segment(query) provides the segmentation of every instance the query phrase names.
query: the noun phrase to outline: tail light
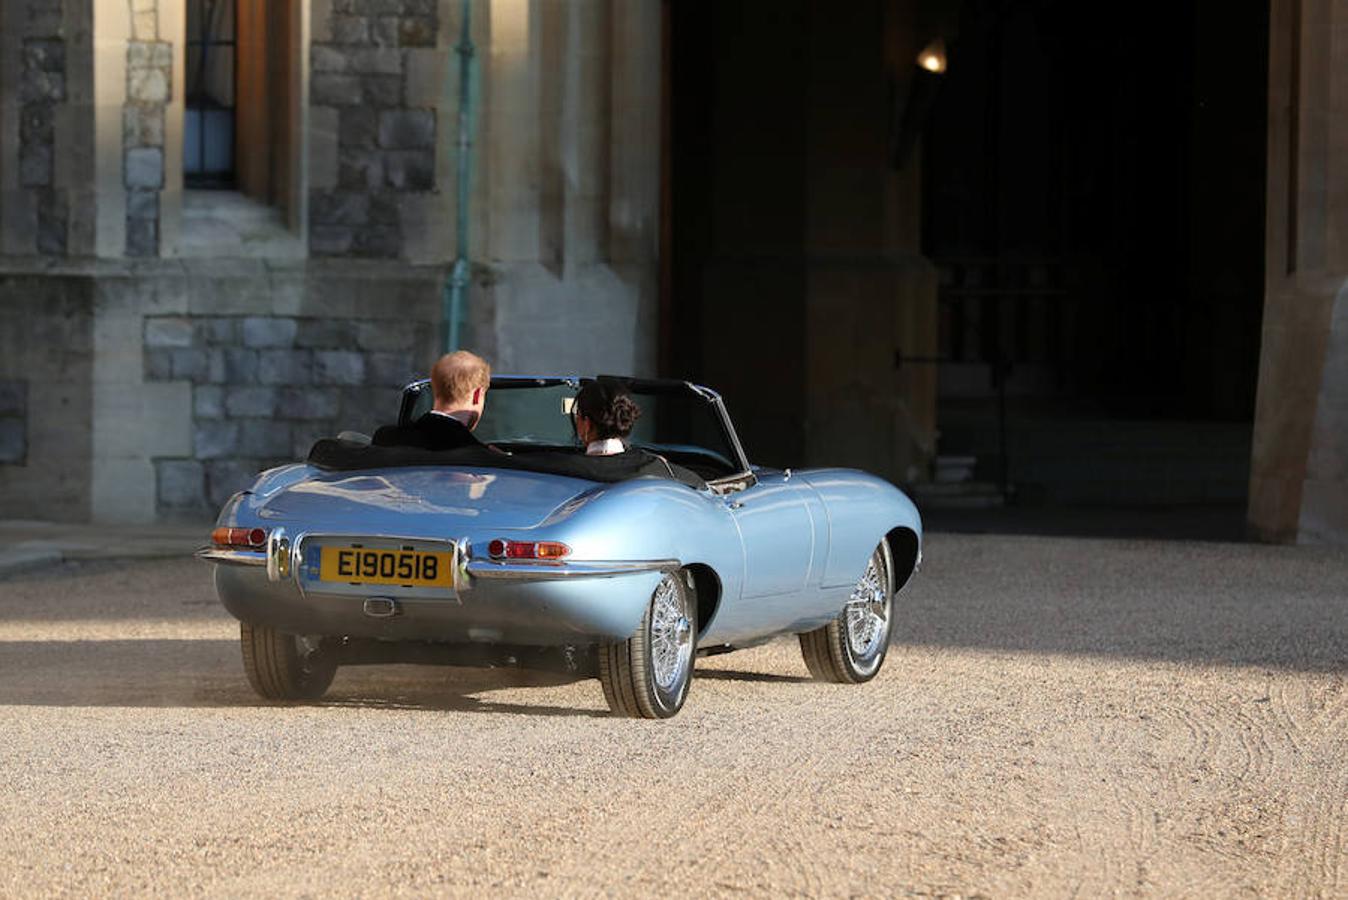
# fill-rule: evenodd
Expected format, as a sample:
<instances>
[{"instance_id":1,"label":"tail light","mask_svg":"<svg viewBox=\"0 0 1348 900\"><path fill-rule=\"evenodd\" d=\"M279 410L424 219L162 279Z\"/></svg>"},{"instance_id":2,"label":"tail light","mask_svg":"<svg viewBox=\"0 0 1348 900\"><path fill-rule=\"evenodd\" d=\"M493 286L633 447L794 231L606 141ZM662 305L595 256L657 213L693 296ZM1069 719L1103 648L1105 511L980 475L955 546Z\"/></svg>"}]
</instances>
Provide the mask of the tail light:
<instances>
[{"instance_id":1,"label":"tail light","mask_svg":"<svg viewBox=\"0 0 1348 900\"><path fill-rule=\"evenodd\" d=\"M495 559L518 559L559 560L570 554L570 549L566 544L558 542L528 542L493 539L488 546L488 554Z\"/></svg>"},{"instance_id":2,"label":"tail light","mask_svg":"<svg viewBox=\"0 0 1348 900\"><path fill-rule=\"evenodd\" d=\"M211 537L212 544L221 548L263 550L267 542L268 532L262 528L219 527L213 530Z\"/></svg>"}]
</instances>

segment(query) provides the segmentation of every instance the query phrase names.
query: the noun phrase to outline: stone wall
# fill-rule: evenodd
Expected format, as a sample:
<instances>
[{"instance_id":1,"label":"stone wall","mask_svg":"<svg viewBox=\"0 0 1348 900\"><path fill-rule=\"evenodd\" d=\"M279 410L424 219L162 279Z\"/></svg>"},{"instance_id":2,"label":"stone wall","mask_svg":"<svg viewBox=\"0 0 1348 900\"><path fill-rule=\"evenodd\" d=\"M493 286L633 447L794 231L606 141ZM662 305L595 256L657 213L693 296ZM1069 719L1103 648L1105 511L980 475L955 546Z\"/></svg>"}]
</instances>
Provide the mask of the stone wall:
<instances>
[{"instance_id":1,"label":"stone wall","mask_svg":"<svg viewBox=\"0 0 1348 900\"><path fill-rule=\"evenodd\" d=\"M0 275L0 517L80 521L88 518L90 478L91 343L92 323L90 295L87 281L78 277L38 275Z\"/></svg>"},{"instance_id":2,"label":"stone wall","mask_svg":"<svg viewBox=\"0 0 1348 900\"><path fill-rule=\"evenodd\" d=\"M67 100L67 45L62 33L63 3L59 0L28 0L25 6L26 17L16 24L23 35L19 79L19 182L22 189L30 192L30 202L35 211L36 229L32 233L33 253L64 256L68 248L69 198L66 191L58 187L56 176L57 158L56 123L59 109Z\"/></svg>"},{"instance_id":3,"label":"stone wall","mask_svg":"<svg viewBox=\"0 0 1348 900\"><path fill-rule=\"evenodd\" d=\"M402 257L406 232L401 202L406 195L432 193L436 187L437 108L417 105L408 92L409 48L435 48L439 31L437 0L331 0L331 15L324 29L316 29L311 49L311 103L322 117L324 108L336 114L337 169L335 185L311 190L309 248L313 256Z\"/></svg>"},{"instance_id":4,"label":"stone wall","mask_svg":"<svg viewBox=\"0 0 1348 900\"><path fill-rule=\"evenodd\" d=\"M1287 0L1271 3L1269 82L1269 133L1265 284L1259 378L1251 456L1249 528L1254 536L1267 541L1348 544L1348 367L1348 176L1338 162L1348 151L1348 123L1340 113L1341 98L1348 89L1348 46L1333 39L1348 23L1348 0L1305 5Z\"/></svg>"},{"instance_id":5,"label":"stone wall","mask_svg":"<svg viewBox=\"0 0 1348 900\"><path fill-rule=\"evenodd\" d=\"M27 450L27 380L0 380L0 465L21 465L26 462Z\"/></svg>"},{"instance_id":6,"label":"stone wall","mask_svg":"<svg viewBox=\"0 0 1348 900\"><path fill-rule=\"evenodd\" d=\"M239 262L159 263L153 269L99 279L96 335L101 339L96 389L104 398L95 417L96 454L107 452L95 469L95 518L133 517L131 510L146 518L209 518L232 493L247 485L260 469L303 459L314 440L346 430L367 432L396 418L401 386L424 373L438 353L441 270L371 263L253 263Z\"/></svg>"},{"instance_id":7,"label":"stone wall","mask_svg":"<svg viewBox=\"0 0 1348 900\"><path fill-rule=\"evenodd\" d=\"M160 246L160 193L165 185L165 114L172 92L173 45L159 39L158 0L130 0L132 37L127 46L126 77L126 102L123 112L124 181L126 190L126 225L125 254L130 257L158 256Z\"/></svg>"},{"instance_id":8,"label":"stone wall","mask_svg":"<svg viewBox=\"0 0 1348 900\"><path fill-rule=\"evenodd\" d=\"M303 458L316 439L348 429L366 432L397 417L399 388L429 368L424 346L424 322L282 316L205 316L155 316L144 319L145 381L187 380L192 386L192 457L156 459L159 512L168 513L218 508L230 495L248 484L259 470Z\"/></svg>"}]
</instances>

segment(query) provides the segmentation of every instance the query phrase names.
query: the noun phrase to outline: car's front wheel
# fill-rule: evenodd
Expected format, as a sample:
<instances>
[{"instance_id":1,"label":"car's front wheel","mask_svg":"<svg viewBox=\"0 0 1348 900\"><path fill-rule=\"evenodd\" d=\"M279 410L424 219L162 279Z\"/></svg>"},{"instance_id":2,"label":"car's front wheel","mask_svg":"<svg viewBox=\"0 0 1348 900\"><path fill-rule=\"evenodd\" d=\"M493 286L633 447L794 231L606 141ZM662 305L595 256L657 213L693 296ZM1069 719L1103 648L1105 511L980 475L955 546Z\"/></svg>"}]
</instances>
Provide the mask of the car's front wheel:
<instances>
[{"instance_id":1,"label":"car's front wheel","mask_svg":"<svg viewBox=\"0 0 1348 900\"><path fill-rule=\"evenodd\" d=\"M241 623L240 632L243 663L249 682L258 695L271 700L313 700L322 697L334 678L336 666L330 659L326 659L315 641L278 631L270 627Z\"/></svg>"},{"instance_id":2,"label":"car's front wheel","mask_svg":"<svg viewBox=\"0 0 1348 900\"><path fill-rule=\"evenodd\" d=\"M621 642L600 645L598 649L599 676L609 707L615 715L638 718L667 718L676 714L686 699L693 673L696 630L696 613L691 594L680 573L666 573L653 593L642 620L633 636Z\"/></svg>"},{"instance_id":3,"label":"car's front wheel","mask_svg":"<svg viewBox=\"0 0 1348 900\"><path fill-rule=\"evenodd\" d=\"M883 539L873 552L864 571L840 614L825 626L798 636L806 665L815 679L841 683L862 683L874 677L883 663L890 641L893 619L893 565L888 543Z\"/></svg>"}]
</instances>

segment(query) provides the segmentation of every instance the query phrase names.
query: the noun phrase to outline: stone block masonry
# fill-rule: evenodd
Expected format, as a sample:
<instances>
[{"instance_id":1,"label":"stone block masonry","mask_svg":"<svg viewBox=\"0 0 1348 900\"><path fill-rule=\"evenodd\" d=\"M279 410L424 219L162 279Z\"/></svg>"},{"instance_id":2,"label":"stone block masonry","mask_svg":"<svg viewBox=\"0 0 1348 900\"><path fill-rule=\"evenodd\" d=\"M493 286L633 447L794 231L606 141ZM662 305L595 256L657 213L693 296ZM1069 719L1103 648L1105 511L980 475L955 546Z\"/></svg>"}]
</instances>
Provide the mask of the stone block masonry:
<instances>
[{"instance_id":1,"label":"stone block masonry","mask_svg":"<svg viewBox=\"0 0 1348 900\"><path fill-rule=\"evenodd\" d=\"M127 194L125 254L129 257L157 257L160 249L160 192L165 186L165 112L172 93L172 44L158 39L158 0L134 0L133 39L127 43L127 89L123 115L124 182Z\"/></svg>"},{"instance_id":2,"label":"stone block masonry","mask_svg":"<svg viewBox=\"0 0 1348 900\"><path fill-rule=\"evenodd\" d=\"M0 465L21 465L25 463L27 454L27 385L25 381L0 381Z\"/></svg>"},{"instance_id":3,"label":"stone block masonry","mask_svg":"<svg viewBox=\"0 0 1348 900\"><path fill-rule=\"evenodd\" d=\"M395 319L330 318L256 315L163 315L144 318L144 376L146 381L186 381L192 384L192 455L188 458L155 458L158 513L163 516L212 512L236 491L249 484L259 470L303 458L315 439L349 429L366 432L396 419L400 387L423 374L428 327ZM0 402L6 397L0 384Z\"/></svg>"},{"instance_id":4,"label":"stone block masonry","mask_svg":"<svg viewBox=\"0 0 1348 900\"><path fill-rule=\"evenodd\" d=\"M328 34L317 34L311 49L311 104L337 109L337 184L330 189L315 189L310 196L310 253L315 256L402 257L405 241L399 199L404 196L435 191L437 109L408 105L407 86L407 49L436 46L439 24L434 0L333 0Z\"/></svg>"},{"instance_id":5,"label":"stone block masonry","mask_svg":"<svg viewBox=\"0 0 1348 900\"><path fill-rule=\"evenodd\" d=\"M22 189L32 192L36 214L33 251L41 255L64 256L68 253L69 201L67 193L56 181L56 158L59 151L56 140L56 122L58 111L67 101L67 44L61 33L63 6L61 0L25 3L27 15L15 23L23 33L18 86L19 122L18 182Z\"/></svg>"}]
</instances>

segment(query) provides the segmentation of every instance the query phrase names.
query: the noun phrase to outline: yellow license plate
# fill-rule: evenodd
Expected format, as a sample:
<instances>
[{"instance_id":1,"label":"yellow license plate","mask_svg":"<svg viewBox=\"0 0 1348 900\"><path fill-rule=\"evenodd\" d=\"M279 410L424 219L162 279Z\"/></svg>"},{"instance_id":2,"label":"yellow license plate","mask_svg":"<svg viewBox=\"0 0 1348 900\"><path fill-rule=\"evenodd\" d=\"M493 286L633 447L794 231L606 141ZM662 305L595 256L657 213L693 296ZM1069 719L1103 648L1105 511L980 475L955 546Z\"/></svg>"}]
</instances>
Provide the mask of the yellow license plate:
<instances>
[{"instance_id":1,"label":"yellow license plate","mask_svg":"<svg viewBox=\"0 0 1348 900\"><path fill-rule=\"evenodd\" d=\"M324 547L321 554L320 567L320 580L353 584L368 584L416 587L453 587L453 552L437 552L351 547Z\"/></svg>"}]
</instances>

